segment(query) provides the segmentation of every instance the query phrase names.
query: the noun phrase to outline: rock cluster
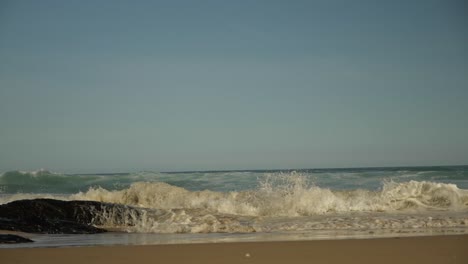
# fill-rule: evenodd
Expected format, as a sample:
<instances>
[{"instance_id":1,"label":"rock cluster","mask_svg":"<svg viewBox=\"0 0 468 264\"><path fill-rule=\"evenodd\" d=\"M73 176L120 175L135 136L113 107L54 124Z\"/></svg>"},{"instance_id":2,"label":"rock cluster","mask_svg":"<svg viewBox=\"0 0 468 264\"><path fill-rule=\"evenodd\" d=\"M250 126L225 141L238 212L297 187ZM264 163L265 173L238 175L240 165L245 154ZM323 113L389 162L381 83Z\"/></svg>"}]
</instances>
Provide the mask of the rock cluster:
<instances>
[{"instance_id":1,"label":"rock cluster","mask_svg":"<svg viewBox=\"0 0 468 264\"><path fill-rule=\"evenodd\" d=\"M49 199L35 199L33 200L20 200L11 202L7 204L0 205L0 230L20 231L30 233L61 234L89 234L106 232L106 230L95 227L93 221L95 217L95 212L101 211L105 207L110 205L98 202L90 201L64 201Z\"/></svg>"}]
</instances>

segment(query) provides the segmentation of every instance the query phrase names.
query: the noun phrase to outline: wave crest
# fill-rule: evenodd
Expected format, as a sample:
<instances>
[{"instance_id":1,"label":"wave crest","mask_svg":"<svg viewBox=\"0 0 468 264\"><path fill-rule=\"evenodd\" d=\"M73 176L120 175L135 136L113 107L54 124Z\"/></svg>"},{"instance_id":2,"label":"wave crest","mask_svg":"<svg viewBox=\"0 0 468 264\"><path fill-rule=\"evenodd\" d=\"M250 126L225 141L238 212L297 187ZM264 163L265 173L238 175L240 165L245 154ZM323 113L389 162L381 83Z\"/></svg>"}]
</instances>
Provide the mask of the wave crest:
<instances>
[{"instance_id":1,"label":"wave crest","mask_svg":"<svg viewBox=\"0 0 468 264\"><path fill-rule=\"evenodd\" d=\"M70 197L71 199L88 200L123 204L145 208L162 209L202 209L215 213L250 216L305 216L352 212L373 212L423 210L466 210L468 206L468 191L457 188L454 184L412 181L399 183L391 182L385 182L381 191L357 190L339 191L318 187L299 174L268 176L260 182L259 188L255 190L235 192L191 191L162 182L138 182L131 184L129 188L121 190L108 190L100 187L96 188L91 188L86 192L81 192Z\"/></svg>"},{"instance_id":2,"label":"wave crest","mask_svg":"<svg viewBox=\"0 0 468 264\"><path fill-rule=\"evenodd\" d=\"M382 199L388 201L389 206L393 206L397 205L396 209L415 208L438 209L466 209L468 202L468 191L460 189L454 184L448 184L423 181L410 181L405 183L386 182L383 187L382 195Z\"/></svg>"},{"instance_id":3,"label":"wave crest","mask_svg":"<svg viewBox=\"0 0 468 264\"><path fill-rule=\"evenodd\" d=\"M334 190L317 186L308 176L293 172L267 174L258 181L257 188L243 191L220 192L208 190L200 191L192 191L163 182L147 181L150 177L136 178L138 181L116 190L111 187L92 187L72 195L57 194L19 193L0 197L0 203L21 199L48 198L67 200L88 200L127 205L118 211L112 206L103 211L94 212L95 217L93 223L108 229L124 230L132 232L182 233L233 232L257 232L319 230L350 230L458 227L465 228L468 224L468 190L460 189L454 184L446 184L427 181L383 182L382 187L376 191L362 189L344 190ZM13 177L19 176L31 179L43 179L52 175L45 171L39 174L14 172L1 176L0 180L21 181ZM60 184L71 184L76 175L63 176L52 174L54 181L62 178L71 181ZM85 181L106 182L104 177L92 176Z\"/></svg>"}]
</instances>

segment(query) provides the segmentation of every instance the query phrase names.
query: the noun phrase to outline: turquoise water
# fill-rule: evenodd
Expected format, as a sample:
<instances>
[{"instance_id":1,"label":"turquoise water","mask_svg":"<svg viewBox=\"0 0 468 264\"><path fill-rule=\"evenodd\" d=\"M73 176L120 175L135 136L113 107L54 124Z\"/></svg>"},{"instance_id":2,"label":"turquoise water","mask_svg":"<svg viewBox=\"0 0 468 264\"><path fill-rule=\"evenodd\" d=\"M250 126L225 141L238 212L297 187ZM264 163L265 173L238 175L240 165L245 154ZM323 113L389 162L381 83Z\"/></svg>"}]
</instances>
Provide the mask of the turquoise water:
<instances>
[{"instance_id":1,"label":"turquoise water","mask_svg":"<svg viewBox=\"0 0 468 264\"><path fill-rule=\"evenodd\" d=\"M382 187L384 181L404 182L413 180L455 184L462 189L468 189L468 166L450 166L440 167L408 167L321 169L277 170L224 171L164 172L157 172L145 171L133 173L68 174L59 173L41 170L31 172L11 171L0 174L0 193L6 194L21 193L61 193L68 194L87 190L92 187L100 187L110 190L117 190L129 187L133 182L163 182L192 191L209 190L222 192L233 191L241 191L258 188L260 182L263 178L274 175L300 175L306 178L312 184L325 188L344 190L360 189L377 190Z\"/></svg>"}]
</instances>

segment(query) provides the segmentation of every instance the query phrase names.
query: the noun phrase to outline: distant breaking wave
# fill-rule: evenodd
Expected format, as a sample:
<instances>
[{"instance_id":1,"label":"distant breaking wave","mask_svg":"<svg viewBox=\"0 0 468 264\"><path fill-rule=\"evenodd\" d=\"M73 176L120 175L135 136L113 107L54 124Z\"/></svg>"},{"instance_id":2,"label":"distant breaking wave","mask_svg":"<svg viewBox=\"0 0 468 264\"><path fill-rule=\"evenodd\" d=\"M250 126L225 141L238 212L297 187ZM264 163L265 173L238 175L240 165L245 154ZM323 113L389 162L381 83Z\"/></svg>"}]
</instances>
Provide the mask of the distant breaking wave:
<instances>
[{"instance_id":1,"label":"distant breaking wave","mask_svg":"<svg viewBox=\"0 0 468 264\"><path fill-rule=\"evenodd\" d=\"M11 194L20 193L48 193L52 194L63 193L73 193L86 190L93 186L100 186L109 189L115 189L127 187L134 181L145 180L145 178L138 175L125 174L121 175L78 174L63 174L41 169L36 171L11 171L0 174L0 193L7 193Z\"/></svg>"}]
</instances>

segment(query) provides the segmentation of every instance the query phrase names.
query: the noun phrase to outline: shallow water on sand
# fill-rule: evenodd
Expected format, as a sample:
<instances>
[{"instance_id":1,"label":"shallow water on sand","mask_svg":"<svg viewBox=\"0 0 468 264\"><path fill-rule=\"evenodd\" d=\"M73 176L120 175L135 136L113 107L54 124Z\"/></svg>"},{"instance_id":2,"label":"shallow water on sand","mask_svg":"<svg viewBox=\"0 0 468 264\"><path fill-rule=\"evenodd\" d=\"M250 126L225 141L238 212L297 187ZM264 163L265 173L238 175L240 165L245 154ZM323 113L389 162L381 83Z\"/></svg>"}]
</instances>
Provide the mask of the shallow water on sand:
<instances>
[{"instance_id":1,"label":"shallow water on sand","mask_svg":"<svg viewBox=\"0 0 468 264\"><path fill-rule=\"evenodd\" d=\"M35 243L11 244L0 244L0 248L27 248L50 247L100 246L123 245L147 245L170 244L214 243L238 242L279 241L296 241L319 240L354 239L366 239L392 237L428 236L443 235L453 235L468 234L468 229L464 228L436 228L432 229L409 229L387 230L316 230L305 232L300 232L296 231L290 232L257 233L243 233L233 234L219 233L197 234L165 234L143 233L109 232L108 233L75 235L65 234L56 235L40 234L21 234L32 239Z\"/></svg>"}]
</instances>

